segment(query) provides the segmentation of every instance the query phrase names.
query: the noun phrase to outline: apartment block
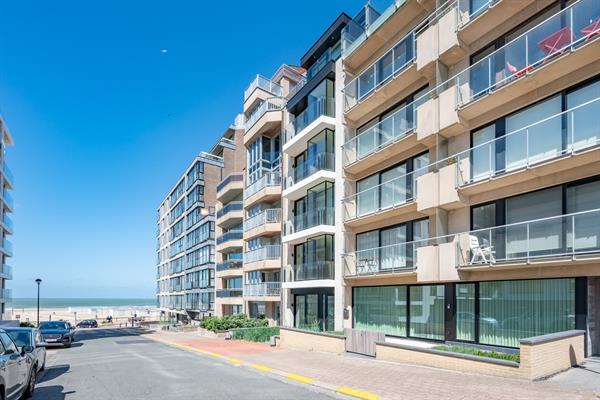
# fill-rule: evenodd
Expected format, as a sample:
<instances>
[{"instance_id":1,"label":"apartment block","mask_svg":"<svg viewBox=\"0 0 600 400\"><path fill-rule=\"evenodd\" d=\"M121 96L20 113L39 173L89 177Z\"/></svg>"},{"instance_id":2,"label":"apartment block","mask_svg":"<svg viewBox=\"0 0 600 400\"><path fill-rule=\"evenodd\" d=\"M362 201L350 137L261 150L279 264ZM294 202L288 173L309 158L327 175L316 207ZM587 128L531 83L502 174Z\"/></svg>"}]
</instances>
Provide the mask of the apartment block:
<instances>
[{"instance_id":1,"label":"apartment block","mask_svg":"<svg viewBox=\"0 0 600 400\"><path fill-rule=\"evenodd\" d=\"M331 317L322 300L292 300L295 326L316 325L328 330L333 317L334 326L381 332L389 336L516 348L521 338L574 329L586 330L587 354L600 354L600 132L596 118L600 110L600 2L593 0L563 1L521 0L435 1L410 0L390 3L387 9L377 10L368 5L341 30L341 48L342 103L336 101L337 141L335 184L341 191L341 208L335 212L335 272L331 286L343 288L343 293L334 290L334 304L344 303Z\"/></svg>"},{"instance_id":2,"label":"apartment block","mask_svg":"<svg viewBox=\"0 0 600 400\"><path fill-rule=\"evenodd\" d=\"M0 117L0 131L1 137L0 145L2 150L0 155L1 159L1 171L0 185L2 188L2 202L0 220L2 240L0 248L0 319L7 319L7 305L12 299L11 289L7 288L7 282L13 279L12 268L8 263L8 259L13 256L13 248L8 236L13 234L14 230L12 220L9 215L14 209L14 203L11 193L14 187L14 178L6 160L6 149L13 146L14 142L2 117Z\"/></svg>"},{"instance_id":3,"label":"apartment block","mask_svg":"<svg viewBox=\"0 0 600 400\"><path fill-rule=\"evenodd\" d=\"M236 168L236 159L237 139L242 137L238 117L235 122L230 126L209 152L201 152L190 164L158 208L157 251L157 302L165 319L175 322L193 322L215 314L215 265L217 261L216 250L223 250L224 227L219 225L221 214L216 213L218 184L223 180L223 175Z\"/></svg>"}]
</instances>

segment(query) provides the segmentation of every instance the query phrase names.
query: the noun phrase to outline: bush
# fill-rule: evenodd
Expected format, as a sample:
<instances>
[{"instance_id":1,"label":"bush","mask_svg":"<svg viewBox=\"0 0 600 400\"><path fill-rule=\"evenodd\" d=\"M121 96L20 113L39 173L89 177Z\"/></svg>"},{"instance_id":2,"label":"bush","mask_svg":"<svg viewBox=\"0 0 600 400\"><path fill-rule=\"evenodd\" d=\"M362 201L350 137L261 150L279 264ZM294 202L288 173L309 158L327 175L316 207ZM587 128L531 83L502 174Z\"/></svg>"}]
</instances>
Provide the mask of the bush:
<instances>
[{"instance_id":1,"label":"bush","mask_svg":"<svg viewBox=\"0 0 600 400\"><path fill-rule=\"evenodd\" d=\"M205 317L200 322L200 326L203 328L214 332L223 331L239 328L247 328L268 327L268 322L264 317L258 318L250 318L244 314L235 315L219 317Z\"/></svg>"},{"instance_id":2,"label":"bush","mask_svg":"<svg viewBox=\"0 0 600 400\"><path fill-rule=\"evenodd\" d=\"M36 326L33 323L29 322L20 322L20 327L30 328L34 328Z\"/></svg>"},{"instance_id":3,"label":"bush","mask_svg":"<svg viewBox=\"0 0 600 400\"><path fill-rule=\"evenodd\" d=\"M279 335L280 331L278 327L261 327L257 328L247 328L237 329L232 331L232 339L239 340L244 340L256 342L267 342L271 337L275 335Z\"/></svg>"},{"instance_id":4,"label":"bush","mask_svg":"<svg viewBox=\"0 0 600 400\"><path fill-rule=\"evenodd\" d=\"M434 349L464 354L474 355L478 356L505 360L520 363L520 354L514 354L502 353L494 351L488 351L475 348L471 347L439 345L433 347Z\"/></svg>"}]
</instances>

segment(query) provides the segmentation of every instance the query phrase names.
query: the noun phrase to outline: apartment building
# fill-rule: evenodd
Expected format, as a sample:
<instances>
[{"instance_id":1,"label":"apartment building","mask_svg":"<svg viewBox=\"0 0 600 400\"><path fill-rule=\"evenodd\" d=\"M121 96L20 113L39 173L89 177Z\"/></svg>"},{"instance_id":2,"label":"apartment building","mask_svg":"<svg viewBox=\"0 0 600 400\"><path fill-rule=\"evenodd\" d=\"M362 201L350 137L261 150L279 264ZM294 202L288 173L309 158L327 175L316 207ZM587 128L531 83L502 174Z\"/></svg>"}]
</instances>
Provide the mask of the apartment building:
<instances>
[{"instance_id":1,"label":"apartment building","mask_svg":"<svg viewBox=\"0 0 600 400\"><path fill-rule=\"evenodd\" d=\"M283 64L270 79L257 74L244 93L243 111L246 116L244 142L246 153L246 163L244 173L244 191L243 196L244 218L244 227L243 300L245 313L251 317L265 316L273 324L280 324L281 274L281 240L282 214L281 203L282 185L281 162L281 144L283 133L286 96L304 82L304 69Z\"/></svg>"},{"instance_id":2,"label":"apartment building","mask_svg":"<svg viewBox=\"0 0 600 400\"><path fill-rule=\"evenodd\" d=\"M239 113L234 123L218 145L227 150L224 155L224 166L220 180L217 185L217 232L216 299L216 316L239 314L244 312L242 293L243 231L243 174L245 150L243 141L245 116Z\"/></svg>"},{"instance_id":3,"label":"apartment building","mask_svg":"<svg viewBox=\"0 0 600 400\"><path fill-rule=\"evenodd\" d=\"M586 329L587 353L600 354L600 132L596 119L600 109L600 2L593 0L562 1L524 0L520 1L500 0L456 1L408 0L390 3L387 9L377 10L368 5L341 31L341 69L335 80L343 79L343 103L336 110L344 125L336 125L336 178L334 185L341 190L341 213L335 213L335 229L319 227L321 233L333 234L335 270L331 277L335 305L343 300L343 310L322 308L330 299L287 300L287 307L295 311L294 326L315 324L323 329L340 326L386 333L390 336L518 348L520 338L573 329ZM284 143L284 154L293 145ZM317 282L326 274L311 277Z\"/></svg>"},{"instance_id":4,"label":"apartment building","mask_svg":"<svg viewBox=\"0 0 600 400\"><path fill-rule=\"evenodd\" d=\"M157 251L157 301L165 319L170 321L185 322L200 321L204 316L215 315L215 277L216 249L223 250L223 237L226 233L221 225L217 226L221 215L216 213L217 197L217 184L222 181L223 175L235 167L236 138L242 137L238 127L239 119L236 119L209 152L201 152L190 164L158 208Z\"/></svg>"},{"instance_id":5,"label":"apartment building","mask_svg":"<svg viewBox=\"0 0 600 400\"><path fill-rule=\"evenodd\" d=\"M0 117L0 129L1 139L0 144L2 151L0 152L2 171L1 178L2 196L2 203L0 221L2 240L0 248L0 255L1 259L0 270L0 319L7 319L7 303L12 300L11 290L7 288L8 281L12 279L12 268L8 263L8 259L13 256L12 244L7 237L13 234L13 222L9 215L14 209L13 199L11 193L14 183L14 178L6 161L6 149L13 146L14 142L2 117Z\"/></svg>"}]
</instances>

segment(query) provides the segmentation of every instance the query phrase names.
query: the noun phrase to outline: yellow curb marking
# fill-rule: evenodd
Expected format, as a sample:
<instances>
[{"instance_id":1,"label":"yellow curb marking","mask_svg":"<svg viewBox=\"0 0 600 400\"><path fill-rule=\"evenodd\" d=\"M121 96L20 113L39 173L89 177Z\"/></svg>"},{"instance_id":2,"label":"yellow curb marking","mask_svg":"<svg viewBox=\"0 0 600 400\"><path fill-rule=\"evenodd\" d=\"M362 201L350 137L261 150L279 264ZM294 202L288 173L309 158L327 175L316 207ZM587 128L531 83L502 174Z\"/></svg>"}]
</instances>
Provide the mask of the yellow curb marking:
<instances>
[{"instance_id":1,"label":"yellow curb marking","mask_svg":"<svg viewBox=\"0 0 600 400\"><path fill-rule=\"evenodd\" d=\"M267 372L272 371L272 368L264 365L258 364L252 364L251 367L261 371L263 371Z\"/></svg>"},{"instance_id":2,"label":"yellow curb marking","mask_svg":"<svg viewBox=\"0 0 600 400\"><path fill-rule=\"evenodd\" d=\"M210 356L217 357L223 357L223 355L218 353L212 352L208 353Z\"/></svg>"},{"instance_id":3,"label":"yellow curb marking","mask_svg":"<svg viewBox=\"0 0 600 400\"><path fill-rule=\"evenodd\" d=\"M336 389L336 393L337 392L354 397L365 400L378 400L379 396L365 391L357 390L349 387L343 386L341 386Z\"/></svg>"},{"instance_id":4,"label":"yellow curb marking","mask_svg":"<svg viewBox=\"0 0 600 400\"><path fill-rule=\"evenodd\" d=\"M225 359L235 364L239 364L238 365L242 364L242 361L236 358L228 357Z\"/></svg>"},{"instance_id":5,"label":"yellow curb marking","mask_svg":"<svg viewBox=\"0 0 600 400\"><path fill-rule=\"evenodd\" d=\"M296 374L290 373L289 373L284 376L289 379L290 379L303 383L309 383L313 381L313 379L308 377Z\"/></svg>"}]
</instances>

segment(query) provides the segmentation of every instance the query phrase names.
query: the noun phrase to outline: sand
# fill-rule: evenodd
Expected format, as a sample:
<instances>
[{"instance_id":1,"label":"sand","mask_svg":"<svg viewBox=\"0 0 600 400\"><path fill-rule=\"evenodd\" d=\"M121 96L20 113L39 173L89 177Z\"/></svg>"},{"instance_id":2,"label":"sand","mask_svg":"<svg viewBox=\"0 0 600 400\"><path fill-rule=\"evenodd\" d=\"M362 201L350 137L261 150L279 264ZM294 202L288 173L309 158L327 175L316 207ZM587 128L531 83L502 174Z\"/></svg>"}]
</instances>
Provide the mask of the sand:
<instances>
[{"instance_id":1,"label":"sand","mask_svg":"<svg viewBox=\"0 0 600 400\"><path fill-rule=\"evenodd\" d=\"M70 307L66 308L40 308L40 321L57 320L64 320L76 323L86 319L95 319L100 323L105 320L110 314L113 318L113 323L123 323L136 316L145 320L159 320L159 316L160 312L156 308L140 307L99 307L95 308L83 307ZM18 320L21 322L30 322L35 323L37 320L37 308L14 308L7 306L7 319Z\"/></svg>"}]
</instances>

